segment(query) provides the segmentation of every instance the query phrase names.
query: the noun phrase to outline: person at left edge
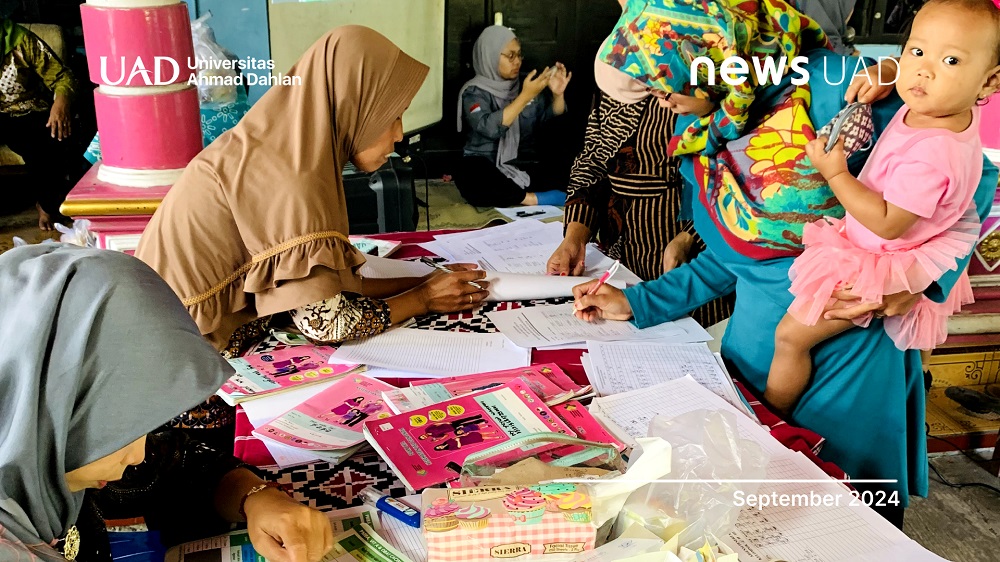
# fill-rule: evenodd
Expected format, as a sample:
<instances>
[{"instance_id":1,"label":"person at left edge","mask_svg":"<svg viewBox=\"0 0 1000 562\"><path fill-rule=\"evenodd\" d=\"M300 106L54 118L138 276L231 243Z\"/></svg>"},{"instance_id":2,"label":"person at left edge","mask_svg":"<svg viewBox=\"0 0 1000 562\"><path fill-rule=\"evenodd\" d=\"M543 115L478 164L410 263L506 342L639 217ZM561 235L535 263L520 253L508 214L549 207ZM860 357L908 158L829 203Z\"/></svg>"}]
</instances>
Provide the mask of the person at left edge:
<instances>
[{"instance_id":1,"label":"person at left edge","mask_svg":"<svg viewBox=\"0 0 1000 562\"><path fill-rule=\"evenodd\" d=\"M0 560L107 562L112 561L104 520L143 516L150 527L158 529L167 546L227 531L231 524L245 520L255 551L275 562L317 562L332 546L332 532L327 518L271 487L231 456L213 451L176 430L155 431L163 422L215 392L234 370L205 340L171 290L151 268L122 253L58 244L17 247L0 257L0 379Z\"/></svg>"}]
</instances>

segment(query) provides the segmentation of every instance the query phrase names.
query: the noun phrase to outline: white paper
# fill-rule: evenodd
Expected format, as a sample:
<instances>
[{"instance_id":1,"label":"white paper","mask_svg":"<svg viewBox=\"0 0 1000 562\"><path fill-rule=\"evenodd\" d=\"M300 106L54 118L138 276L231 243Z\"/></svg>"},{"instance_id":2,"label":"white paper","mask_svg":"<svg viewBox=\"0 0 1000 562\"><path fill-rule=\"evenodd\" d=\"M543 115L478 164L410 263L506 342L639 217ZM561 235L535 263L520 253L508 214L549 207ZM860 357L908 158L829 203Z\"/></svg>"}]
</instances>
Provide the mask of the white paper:
<instances>
[{"instance_id":1,"label":"white paper","mask_svg":"<svg viewBox=\"0 0 1000 562\"><path fill-rule=\"evenodd\" d=\"M366 263L361 267L360 273L362 277L373 279L386 279L408 277L422 277L434 271L434 268L419 261L413 261L393 259L375 256L366 256Z\"/></svg>"},{"instance_id":2,"label":"white paper","mask_svg":"<svg viewBox=\"0 0 1000 562\"><path fill-rule=\"evenodd\" d=\"M427 562L428 553L421 529L412 527L397 519L379 512L382 529L378 532L386 541L409 558L414 562ZM422 496L419 494L398 498L403 502L415 508L418 512L422 511Z\"/></svg>"},{"instance_id":3,"label":"white paper","mask_svg":"<svg viewBox=\"0 0 1000 562\"><path fill-rule=\"evenodd\" d=\"M676 338L687 339L691 337L688 330L690 326L673 322L669 322L645 329L639 329L629 322L600 320L596 322L589 322L576 318L573 313L573 302L561 305L532 307L487 313L487 317L493 322L497 329L521 347L544 347L586 341L661 340ZM703 329L698 329L707 336Z\"/></svg>"},{"instance_id":4,"label":"white paper","mask_svg":"<svg viewBox=\"0 0 1000 562\"><path fill-rule=\"evenodd\" d=\"M335 384L338 380L333 380L292 390L286 392L249 401L241 404L251 425L256 429L261 427ZM263 443L279 467L284 468L306 464L321 460L314 452L283 445L270 440L262 439Z\"/></svg>"},{"instance_id":5,"label":"white paper","mask_svg":"<svg viewBox=\"0 0 1000 562\"><path fill-rule=\"evenodd\" d=\"M339 361L350 361L394 369L446 376L451 376L524 367L530 365L530 350L515 345L502 334L465 333L396 328L375 336L343 344L333 355Z\"/></svg>"},{"instance_id":6,"label":"white paper","mask_svg":"<svg viewBox=\"0 0 1000 562\"><path fill-rule=\"evenodd\" d=\"M369 367L365 374L370 377L378 379L423 379L434 378L441 375L430 375L426 373L399 370L380 367Z\"/></svg>"},{"instance_id":7,"label":"white paper","mask_svg":"<svg viewBox=\"0 0 1000 562\"><path fill-rule=\"evenodd\" d=\"M668 344L637 342L598 342L588 341L590 367L587 371L588 378L598 394L604 396L647 388L657 384L689 375L699 383L742 410L743 404L727 373L721 368L715 356L704 343L696 344Z\"/></svg>"},{"instance_id":8,"label":"white paper","mask_svg":"<svg viewBox=\"0 0 1000 562\"><path fill-rule=\"evenodd\" d=\"M739 554L739 561L762 562L770 560L805 560L812 562L907 560L942 560L918 545L865 505L850 505L853 498L844 486L829 477L804 455L785 450L784 454L772 459L767 470L767 480L810 480L814 482L785 482L763 483L755 493L759 496L776 494L780 497L798 495L830 497L830 503L792 506L767 506L763 510L746 506L741 511L733 532L722 540Z\"/></svg>"},{"instance_id":9,"label":"white paper","mask_svg":"<svg viewBox=\"0 0 1000 562\"><path fill-rule=\"evenodd\" d=\"M278 394L257 399L240 404L246 413L248 420L255 429L263 426L338 382L339 379L299 388Z\"/></svg>"},{"instance_id":10,"label":"white paper","mask_svg":"<svg viewBox=\"0 0 1000 562\"><path fill-rule=\"evenodd\" d=\"M485 280L490 283L488 301L497 302L543 299L573 296L572 288L593 279L586 277L558 276L539 274L523 274L488 271ZM621 288L625 287L625 283L617 280L609 280L607 284Z\"/></svg>"},{"instance_id":11,"label":"white paper","mask_svg":"<svg viewBox=\"0 0 1000 562\"><path fill-rule=\"evenodd\" d=\"M737 389L722 357L721 353L715 352L714 355L720 368L725 374L736 395L739 399L739 403L735 405L748 416L761 426L762 424L744 395Z\"/></svg>"},{"instance_id":12,"label":"white paper","mask_svg":"<svg viewBox=\"0 0 1000 562\"><path fill-rule=\"evenodd\" d=\"M614 434L624 441L634 443L635 439L647 436L651 420L658 415L673 417L697 410L720 410L735 413L737 417L737 428L741 437L756 442L771 456L788 450L766 430L730 403L713 393L690 377L686 376L675 380L639 390L594 399L589 409L596 417L609 419L613 424L609 429L618 428L624 431L625 435Z\"/></svg>"},{"instance_id":13,"label":"white paper","mask_svg":"<svg viewBox=\"0 0 1000 562\"><path fill-rule=\"evenodd\" d=\"M505 208L497 208L496 210L511 220L518 221L530 219L539 221L563 216L563 210L558 207L550 205L535 205L533 206L524 206Z\"/></svg>"}]
</instances>

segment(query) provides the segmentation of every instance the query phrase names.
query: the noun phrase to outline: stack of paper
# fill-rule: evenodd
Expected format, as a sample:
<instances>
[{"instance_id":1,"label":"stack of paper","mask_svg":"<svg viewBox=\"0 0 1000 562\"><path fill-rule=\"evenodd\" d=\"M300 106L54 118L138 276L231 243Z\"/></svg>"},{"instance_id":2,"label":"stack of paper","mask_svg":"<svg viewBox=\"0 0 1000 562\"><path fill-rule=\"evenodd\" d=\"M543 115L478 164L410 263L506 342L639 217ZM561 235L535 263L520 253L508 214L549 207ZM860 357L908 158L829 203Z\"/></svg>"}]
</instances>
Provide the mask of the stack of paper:
<instances>
[{"instance_id":1,"label":"stack of paper","mask_svg":"<svg viewBox=\"0 0 1000 562\"><path fill-rule=\"evenodd\" d=\"M712 392L688 375L650 387L593 399L589 408L592 414L606 423L611 428L620 428L622 434L616 436L633 445L636 438L646 437L652 419L657 416L675 417L696 410L719 410L737 414L737 428L742 438L757 442L769 454L773 455L788 450L753 419L749 417L740 409Z\"/></svg>"},{"instance_id":2,"label":"stack of paper","mask_svg":"<svg viewBox=\"0 0 1000 562\"><path fill-rule=\"evenodd\" d=\"M593 341L654 340L662 342L679 343L705 342L713 339L696 321L688 317L640 330L629 322L603 320L594 322L588 322L575 317L572 302L563 305L539 306L487 313L487 317L493 322L497 329L522 348L547 347Z\"/></svg>"},{"instance_id":3,"label":"stack of paper","mask_svg":"<svg viewBox=\"0 0 1000 562\"><path fill-rule=\"evenodd\" d=\"M357 363L403 371L417 372L435 376L451 376L522 367L530 365L530 350L515 345L502 334L487 334L395 328L375 336L343 344L331 357L331 361Z\"/></svg>"},{"instance_id":4,"label":"stack of paper","mask_svg":"<svg viewBox=\"0 0 1000 562\"><path fill-rule=\"evenodd\" d=\"M535 220L526 219L487 229L437 236L433 242L420 244L426 249L453 262L476 263L486 270L505 273L536 274L545 274L548 259L563 240L562 225L558 223L545 223ZM609 268L614 262L591 244L587 249L583 277L597 278ZM622 266L613 279L630 285L640 283L641 279Z\"/></svg>"},{"instance_id":5,"label":"stack of paper","mask_svg":"<svg viewBox=\"0 0 1000 562\"><path fill-rule=\"evenodd\" d=\"M587 341L588 352L581 357L582 362L589 379L599 395L605 396L648 388L657 384L689 376L745 413L752 416L752 411L744 402L728 374L706 344L666 344L650 342L605 342Z\"/></svg>"},{"instance_id":6,"label":"stack of paper","mask_svg":"<svg viewBox=\"0 0 1000 562\"><path fill-rule=\"evenodd\" d=\"M794 505L770 505L762 510L750 505L750 496L740 496L744 505L736 525L736 530L722 540L739 555L740 561L763 562L774 560L807 560L819 562L897 560L942 560L913 541L860 501L842 484L832 479L801 453L789 451L765 429L746 416L737 415L737 429L740 437L757 443L770 457L765 481L755 492L753 498L776 497ZM718 410L736 413L737 409L689 377L685 377L644 389L594 399L590 408L595 417L609 419L634 443L635 438L647 436L651 420L657 416L673 417L697 410ZM893 501L891 494L882 500Z\"/></svg>"}]
</instances>

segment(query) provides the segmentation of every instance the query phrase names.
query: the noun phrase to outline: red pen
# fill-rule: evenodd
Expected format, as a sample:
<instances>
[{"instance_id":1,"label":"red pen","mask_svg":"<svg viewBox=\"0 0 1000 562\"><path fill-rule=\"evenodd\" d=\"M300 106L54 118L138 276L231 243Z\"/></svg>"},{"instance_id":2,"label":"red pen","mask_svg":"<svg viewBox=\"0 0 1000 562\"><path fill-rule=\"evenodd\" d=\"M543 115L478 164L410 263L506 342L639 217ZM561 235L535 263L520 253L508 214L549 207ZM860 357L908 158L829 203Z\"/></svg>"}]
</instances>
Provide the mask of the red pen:
<instances>
[{"instance_id":1,"label":"red pen","mask_svg":"<svg viewBox=\"0 0 1000 562\"><path fill-rule=\"evenodd\" d=\"M612 265L598 280L597 284L592 287L587 293L588 295L592 295L596 293L600 288L604 284L614 275L620 266L620 263L617 259Z\"/></svg>"}]
</instances>

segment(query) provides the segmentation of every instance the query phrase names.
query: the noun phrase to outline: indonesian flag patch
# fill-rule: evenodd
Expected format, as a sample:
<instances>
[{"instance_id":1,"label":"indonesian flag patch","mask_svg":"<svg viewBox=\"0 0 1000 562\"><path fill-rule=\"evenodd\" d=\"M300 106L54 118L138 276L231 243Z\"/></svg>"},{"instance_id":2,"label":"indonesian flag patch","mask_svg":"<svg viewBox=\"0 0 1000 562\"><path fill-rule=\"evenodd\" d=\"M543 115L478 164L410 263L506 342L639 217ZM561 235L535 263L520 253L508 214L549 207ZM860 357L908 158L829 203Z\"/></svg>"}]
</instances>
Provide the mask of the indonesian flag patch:
<instances>
[{"instance_id":1,"label":"indonesian flag patch","mask_svg":"<svg viewBox=\"0 0 1000 562\"><path fill-rule=\"evenodd\" d=\"M480 104L476 103L477 104L473 104L470 108L470 113L475 113L482 110Z\"/></svg>"}]
</instances>

